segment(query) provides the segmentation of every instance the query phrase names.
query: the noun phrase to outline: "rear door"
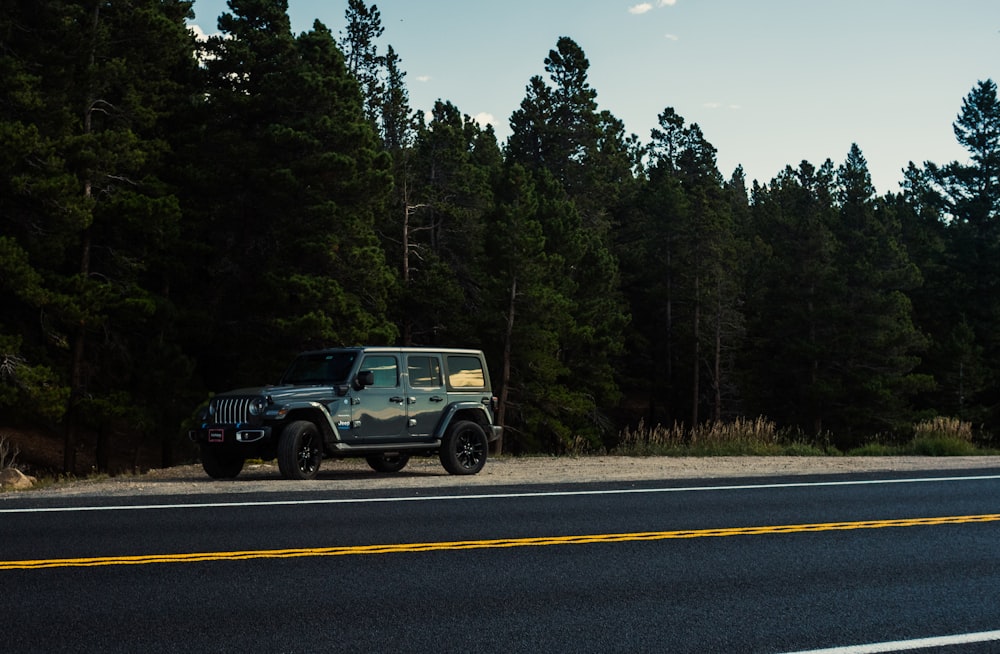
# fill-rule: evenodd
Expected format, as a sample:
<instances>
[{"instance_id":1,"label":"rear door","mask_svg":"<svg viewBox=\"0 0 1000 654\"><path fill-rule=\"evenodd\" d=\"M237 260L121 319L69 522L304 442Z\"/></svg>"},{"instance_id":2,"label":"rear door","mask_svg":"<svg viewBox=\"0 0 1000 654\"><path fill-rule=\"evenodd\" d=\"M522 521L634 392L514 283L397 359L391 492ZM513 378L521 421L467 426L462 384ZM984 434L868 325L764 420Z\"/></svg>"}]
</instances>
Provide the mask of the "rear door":
<instances>
[{"instance_id":1,"label":"rear door","mask_svg":"<svg viewBox=\"0 0 1000 654\"><path fill-rule=\"evenodd\" d=\"M416 440L430 440L446 403L447 394L444 385L441 356L433 353L406 354L407 368L407 376L409 384L407 395L407 427L409 435Z\"/></svg>"}]
</instances>

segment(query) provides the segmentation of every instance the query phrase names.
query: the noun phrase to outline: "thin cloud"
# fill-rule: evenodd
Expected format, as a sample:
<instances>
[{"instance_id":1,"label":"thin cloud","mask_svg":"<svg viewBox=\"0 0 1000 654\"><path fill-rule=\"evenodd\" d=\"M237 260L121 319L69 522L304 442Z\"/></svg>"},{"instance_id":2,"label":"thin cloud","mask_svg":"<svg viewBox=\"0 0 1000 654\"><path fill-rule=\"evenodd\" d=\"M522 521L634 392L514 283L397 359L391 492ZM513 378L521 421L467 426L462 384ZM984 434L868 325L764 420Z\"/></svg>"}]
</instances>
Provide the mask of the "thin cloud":
<instances>
[{"instance_id":1,"label":"thin cloud","mask_svg":"<svg viewBox=\"0 0 1000 654\"><path fill-rule=\"evenodd\" d=\"M424 83L429 82L432 78L428 75L422 75L416 77L416 81Z\"/></svg>"},{"instance_id":2,"label":"thin cloud","mask_svg":"<svg viewBox=\"0 0 1000 654\"><path fill-rule=\"evenodd\" d=\"M193 32L197 41L202 42L207 41L209 35L206 34L199 25L195 24L189 24L187 28Z\"/></svg>"},{"instance_id":3,"label":"thin cloud","mask_svg":"<svg viewBox=\"0 0 1000 654\"><path fill-rule=\"evenodd\" d=\"M486 112L481 112L472 117L475 122L481 127L485 127L487 125L492 125L496 126L496 120L493 114Z\"/></svg>"},{"instance_id":4,"label":"thin cloud","mask_svg":"<svg viewBox=\"0 0 1000 654\"><path fill-rule=\"evenodd\" d=\"M707 109L713 110L720 109L738 110L741 109L741 105L733 103L727 104L721 102L713 101L705 102L702 106Z\"/></svg>"},{"instance_id":5,"label":"thin cloud","mask_svg":"<svg viewBox=\"0 0 1000 654\"><path fill-rule=\"evenodd\" d=\"M665 34L665 39L672 41L678 41L679 37L674 34L669 33Z\"/></svg>"},{"instance_id":6,"label":"thin cloud","mask_svg":"<svg viewBox=\"0 0 1000 654\"><path fill-rule=\"evenodd\" d=\"M224 39L232 39L233 35L228 33L224 34L219 31L214 32L210 34L205 32L198 24L194 24L188 23L186 26L194 35L197 41L202 42L206 42L209 38L216 37L221 37Z\"/></svg>"},{"instance_id":7,"label":"thin cloud","mask_svg":"<svg viewBox=\"0 0 1000 654\"><path fill-rule=\"evenodd\" d=\"M634 15L640 15L648 13L654 9L654 4L650 2L643 2L629 7L628 12ZM678 0L657 0L655 7L662 7L675 6L677 1Z\"/></svg>"}]
</instances>

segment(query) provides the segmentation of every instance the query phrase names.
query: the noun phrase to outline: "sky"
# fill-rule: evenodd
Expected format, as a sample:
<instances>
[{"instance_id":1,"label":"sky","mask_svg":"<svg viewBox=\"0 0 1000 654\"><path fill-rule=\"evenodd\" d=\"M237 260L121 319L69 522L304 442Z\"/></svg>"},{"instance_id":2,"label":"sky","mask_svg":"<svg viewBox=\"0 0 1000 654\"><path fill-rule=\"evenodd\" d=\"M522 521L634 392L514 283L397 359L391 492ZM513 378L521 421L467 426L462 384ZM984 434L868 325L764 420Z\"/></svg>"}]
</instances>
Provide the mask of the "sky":
<instances>
[{"instance_id":1,"label":"sky","mask_svg":"<svg viewBox=\"0 0 1000 654\"><path fill-rule=\"evenodd\" d=\"M671 106L689 124L698 123L705 138L717 149L718 168L726 179L741 165L749 181L769 182L788 165L795 167L804 160L818 166L828 159L840 166L855 142L862 150L878 193L898 191L907 163L968 161L968 153L956 142L952 126L965 98L981 80L1000 81L1000 0L507 0L498 3L467 0L366 0L378 6L385 31L378 43L381 54L390 44L400 59L412 108L427 111L438 99L452 102L463 113L492 124L502 144L510 134L509 119L524 98L531 76L546 78L544 60L563 35L580 45L590 63L588 79L601 110L608 110L645 144L664 109ZM339 38L344 29L347 0L288 0L288 11L295 34L308 31L318 19ZM208 34L217 32L217 17L228 9L226 0L195 0L193 25Z\"/></svg>"}]
</instances>

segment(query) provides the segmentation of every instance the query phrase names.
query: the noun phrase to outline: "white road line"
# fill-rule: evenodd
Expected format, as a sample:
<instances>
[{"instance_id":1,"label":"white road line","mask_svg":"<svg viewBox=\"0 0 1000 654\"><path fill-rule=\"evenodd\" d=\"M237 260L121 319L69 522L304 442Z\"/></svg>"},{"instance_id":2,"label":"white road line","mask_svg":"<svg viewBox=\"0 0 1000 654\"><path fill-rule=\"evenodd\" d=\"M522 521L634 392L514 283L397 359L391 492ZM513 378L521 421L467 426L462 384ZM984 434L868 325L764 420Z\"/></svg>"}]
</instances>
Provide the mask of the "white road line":
<instances>
[{"instance_id":1,"label":"white road line","mask_svg":"<svg viewBox=\"0 0 1000 654\"><path fill-rule=\"evenodd\" d=\"M924 638L911 640L838 647L795 652L790 654L871 654L953 646L994 641L1000 641L1000 630L949 636Z\"/></svg>"},{"instance_id":2,"label":"white road line","mask_svg":"<svg viewBox=\"0 0 1000 654\"><path fill-rule=\"evenodd\" d=\"M673 493L728 491L873 485L1000 480L1000 475L980 475L974 476L814 482L679 487L642 488L595 490L456 495L404 496L366 498L337 498L296 500L196 503L128 505L44 507L0 509L0 514L108 511L160 510L169 509L266 507L271 506L290 506L445 501L510 499L521 498Z\"/></svg>"}]
</instances>

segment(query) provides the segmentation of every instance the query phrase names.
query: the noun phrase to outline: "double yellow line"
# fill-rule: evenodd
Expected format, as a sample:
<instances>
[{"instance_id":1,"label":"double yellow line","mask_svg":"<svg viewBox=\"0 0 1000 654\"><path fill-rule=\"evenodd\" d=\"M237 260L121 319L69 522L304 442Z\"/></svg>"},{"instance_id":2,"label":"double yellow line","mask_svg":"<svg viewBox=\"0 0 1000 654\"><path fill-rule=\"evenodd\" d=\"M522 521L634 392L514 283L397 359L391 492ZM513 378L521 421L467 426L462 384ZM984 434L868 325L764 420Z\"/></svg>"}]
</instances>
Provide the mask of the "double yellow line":
<instances>
[{"instance_id":1,"label":"double yellow line","mask_svg":"<svg viewBox=\"0 0 1000 654\"><path fill-rule=\"evenodd\" d=\"M857 521L767 526L566 536L392 544L335 547L188 553L29 560L0 561L0 570L29 570L55 568L202 562L362 555L545 546L558 545L610 543L717 537L759 535L888 528L995 522L1000 520L1000 514L974 515L884 520Z\"/></svg>"}]
</instances>

